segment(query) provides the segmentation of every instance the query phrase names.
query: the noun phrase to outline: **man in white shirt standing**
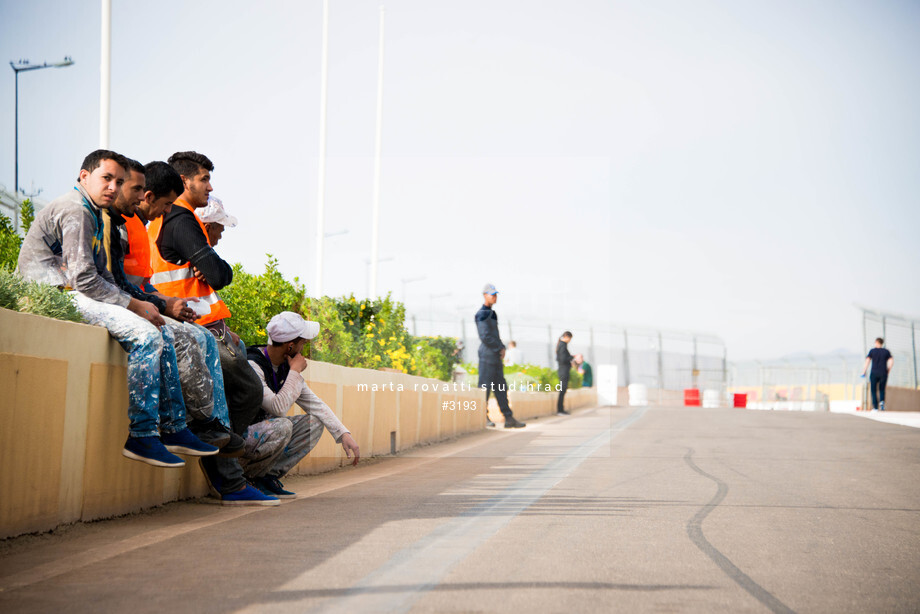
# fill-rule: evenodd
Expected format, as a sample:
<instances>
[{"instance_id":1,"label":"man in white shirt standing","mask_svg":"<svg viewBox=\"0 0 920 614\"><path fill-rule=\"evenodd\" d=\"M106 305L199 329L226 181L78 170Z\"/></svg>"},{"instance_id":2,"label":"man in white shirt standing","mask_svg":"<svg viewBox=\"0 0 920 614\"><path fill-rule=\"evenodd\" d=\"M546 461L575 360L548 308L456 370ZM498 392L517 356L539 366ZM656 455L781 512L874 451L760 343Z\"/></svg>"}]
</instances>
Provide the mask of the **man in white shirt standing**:
<instances>
[{"instance_id":1,"label":"man in white shirt standing","mask_svg":"<svg viewBox=\"0 0 920 614\"><path fill-rule=\"evenodd\" d=\"M508 344L503 361L505 366L516 365L524 365L522 351L517 346L516 341L512 340Z\"/></svg>"},{"instance_id":2,"label":"man in white shirt standing","mask_svg":"<svg viewBox=\"0 0 920 614\"><path fill-rule=\"evenodd\" d=\"M240 459L247 479L265 494L281 498L295 498L296 494L284 489L280 479L316 446L325 427L356 466L360 457L359 447L348 430L329 407L308 388L302 374L308 365L301 353L306 342L319 334L319 323L304 320L298 313L282 312L271 319L266 328L269 345L248 347L247 358L263 384L262 410L245 432L244 456ZM296 403L306 414L287 416L288 411Z\"/></svg>"}]
</instances>

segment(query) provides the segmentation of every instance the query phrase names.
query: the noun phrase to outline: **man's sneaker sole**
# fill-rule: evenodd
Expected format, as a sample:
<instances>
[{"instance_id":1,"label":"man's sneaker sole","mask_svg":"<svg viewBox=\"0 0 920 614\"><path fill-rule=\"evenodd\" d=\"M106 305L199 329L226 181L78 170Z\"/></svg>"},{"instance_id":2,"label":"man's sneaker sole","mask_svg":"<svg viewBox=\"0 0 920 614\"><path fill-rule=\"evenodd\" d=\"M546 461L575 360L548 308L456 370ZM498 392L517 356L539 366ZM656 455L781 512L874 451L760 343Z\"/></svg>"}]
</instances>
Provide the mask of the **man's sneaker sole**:
<instances>
[{"instance_id":1,"label":"man's sneaker sole","mask_svg":"<svg viewBox=\"0 0 920 614\"><path fill-rule=\"evenodd\" d=\"M141 456L126 449L122 449L122 455L127 458L145 463L154 466L166 468L180 468L185 466L185 461L181 461L178 463L168 463Z\"/></svg>"},{"instance_id":2,"label":"man's sneaker sole","mask_svg":"<svg viewBox=\"0 0 920 614\"><path fill-rule=\"evenodd\" d=\"M179 445L165 445L165 448L172 453L177 454L183 454L191 456L208 456L217 455L221 450L205 451L197 450Z\"/></svg>"},{"instance_id":3,"label":"man's sneaker sole","mask_svg":"<svg viewBox=\"0 0 920 614\"><path fill-rule=\"evenodd\" d=\"M281 494L265 489L259 488L260 492L268 496L275 497L279 499L296 499L298 494L288 491L288 494Z\"/></svg>"},{"instance_id":4,"label":"man's sneaker sole","mask_svg":"<svg viewBox=\"0 0 920 614\"><path fill-rule=\"evenodd\" d=\"M220 504L226 506L279 506L281 501L277 499L271 500L227 500L221 499Z\"/></svg>"}]
</instances>

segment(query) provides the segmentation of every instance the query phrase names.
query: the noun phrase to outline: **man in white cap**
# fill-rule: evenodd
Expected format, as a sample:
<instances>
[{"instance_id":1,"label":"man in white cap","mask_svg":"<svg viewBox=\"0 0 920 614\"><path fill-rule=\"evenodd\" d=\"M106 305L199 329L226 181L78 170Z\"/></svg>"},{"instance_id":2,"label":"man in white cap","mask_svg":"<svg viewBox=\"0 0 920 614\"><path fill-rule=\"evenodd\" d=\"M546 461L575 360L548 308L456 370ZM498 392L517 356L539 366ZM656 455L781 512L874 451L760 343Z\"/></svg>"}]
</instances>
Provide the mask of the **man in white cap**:
<instances>
[{"instance_id":1,"label":"man in white cap","mask_svg":"<svg viewBox=\"0 0 920 614\"><path fill-rule=\"evenodd\" d=\"M235 228L238 222L237 218L227 213L222 201L213 196L209 196L207 205L196 212L197 216L204 225L206 230L209 243L212 248L216 246L220 239L225 228Z\"/></svg>"},{"instance_id":2,"label":"man in white cap","mask_svg":"<svg viewBox=\"0 0 920 614\"><path fill-rule=\"evenodd\" d=\"M329 407L308 388L302 374L308 365L302 353L305 344L319 333L319 323L304 320L299 314L287 311L274 316L265 328L270 341L267 346L248 347L247 356L250 364L263 384L262 410L245 433L245 452L241 460L246 478L266 495L282 498L294 498L296 494L285 489L279 480L316 446L325 428L343 448L348 458L353 458L352 464L356 466L360 457L359 447L348 430ZM288 411L296 403L306 414L287 416Z\"/></svg>"}]
</instances>

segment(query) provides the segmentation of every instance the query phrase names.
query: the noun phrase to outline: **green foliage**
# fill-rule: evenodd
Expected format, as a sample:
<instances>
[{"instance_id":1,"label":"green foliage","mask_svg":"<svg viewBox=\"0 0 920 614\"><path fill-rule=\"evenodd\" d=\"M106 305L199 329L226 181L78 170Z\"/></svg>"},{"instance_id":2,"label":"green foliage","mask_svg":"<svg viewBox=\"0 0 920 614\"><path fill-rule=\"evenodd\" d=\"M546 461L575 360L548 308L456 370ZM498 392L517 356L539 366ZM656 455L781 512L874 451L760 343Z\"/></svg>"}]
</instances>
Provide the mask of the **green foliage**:
<instances>
[{"instance_id":1,"label":"green foliage","mask_svg":"<svg viewBox=\"0 0 920 614\"><path fill-rule=\"evenodd\" d=\"M264 345L267 341L264 327L271 318L282 311L301 311L305 298L305 289L296 277L293 283L286 281L278 269L278 261L268 253L264 274L256 276L245 272L240 264L233 265L233 282L219 293L231 311L231 318L227 321L230 328L240 336L247 345Z\"/></svg>"},{"instance_id":2,"label":"green foliage","mask_svg":"<svg viewBox=\"0 0 920 614\"><path fill-rule=\"evenodd\" d=\"M503 372L508 376L520 375L527 381L531 381L534 383L540 383L541 387L550 386L555 387L560 381L557 369L528 364L526 365L506 365ZM570 370L569 383L569 389L579 388L582 387L582 377L574 368Z\"/></svg>"},{"instance_id":3,"label":"green foliage","mask_svg":"<svg viewBox=\"0 0 920 614\"><path fill-rule=\"evenodd\" d=\"M457 347L457 339L450 337L411 337L413 352L416 359L416 368L414 374L446 381L450 381L455 367L460 362L460 353Z\"/></svg>"},{"instance_id":4,"label":"green foliage","mask_svg":"<svg viewBox=\"0 0 920 614\"><path fill-rule=\"evenodd\" d=\"M16 268L22 240L16 232L10 219L0 213L0 269L13 270Z\"/></svg>"},{"instance_id":5,"label":"green foliage","mask_svg":"<svg viewBox=\"0 0 920 614\"><path fill-rule=\"evenodd\" d=\"M503 371L510 386L513 382L519 385L524 384L540 384L540 388L544 389L548 386L554 388L560 382L557 370L530 364L523 365L505 365ZM582 388L582 376L574 368L570 370L569 389ZM478 375L478 366L473 363L463 363L462 367L472 376Z\"/></svg>"},{"instance_id":6,"label":"green foliage","mask_svg":"<svg viewBox=\"0 0 920 614\"><path fill-rule=\"evenodd\" d=\"M388 295L382 298L358 300L354 295L333 300L345 330L350 337L350 344L354 351L351 356L352 366L367 368L391 368L406 373L414 373L417 367L415 358L407 348L410 337L405 327L405 307Z\"/></svg>"},{"instance_id":7,"label":"green foliage","mask_svg":"<svg viewBox=\"0 0 920 614\"><path fill-rule=\"evenodd\" d=\"M34 204L28 198L21 202L20 211L20 222L23 234L27 234L34 220L35 216Z\"/></svg>"},{"instance_id":8,"label":"green foliage","mask_svg":"<svg viewBox=\"0 0 920 614\"><path fill-rule=\"evenodd\" d=\"M18 304L19 298L25 294L25 290L26 282L10 269L4 267L0 267L0 307L12 310L19 310Z\"/></svg>"},{"instance_id":9,"label":"green foliage","mask_svg":"<svg viewBox=\"0 0 920 614\"><path fill-rule=\"evenodd\" d=\"M66 321L79 322L83 321L69 294L53 286L36 282L27 282L10 269L0 268L0 307L8 309L40 315Z\"/></svg>"},{"instance_id":10,"label":"green foliage","mask_svg":"<svg viewBox=\"0 0 920 614\"><path fill-rule=\"evenodd\" d=\"M16 231L11 220L4 215L0 213L0 269L14 270L17 265L18 257L22 242L22 239ZM34 219L34 207L29 198L25 199L20 205L20 218L23 232L27 233Z\"/></svg>"}]
</instances>

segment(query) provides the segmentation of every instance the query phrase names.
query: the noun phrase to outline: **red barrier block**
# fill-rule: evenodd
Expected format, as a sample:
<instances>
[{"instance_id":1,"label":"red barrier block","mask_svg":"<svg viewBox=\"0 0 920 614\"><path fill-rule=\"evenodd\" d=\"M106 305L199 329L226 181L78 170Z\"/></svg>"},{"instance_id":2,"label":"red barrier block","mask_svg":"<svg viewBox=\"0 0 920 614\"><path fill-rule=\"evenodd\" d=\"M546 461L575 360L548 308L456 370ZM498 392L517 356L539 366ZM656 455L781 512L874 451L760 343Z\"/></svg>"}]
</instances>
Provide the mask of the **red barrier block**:
<instances>
[{"instance_id":1,"label":"red barrier block","mask_svg":"<svg viewBox=\"0 0 920 614\"><path fill-rule=\"evenodd\" d=\"M733 406L735 408L746 408L747 404L747 394L737 394L737 393L733 395L733 401L734 399Z\"/></svg>"},{"instance_id":2,"label":"red barrier block","mask_svg":"<svg viewBox=\"0 0 920 614\"><path fill-rule=\"evenodd\" d=\"M684 396L685 406L701 406L700 391L699 389L684 389Z\"/></svg>"}]
</instances>

